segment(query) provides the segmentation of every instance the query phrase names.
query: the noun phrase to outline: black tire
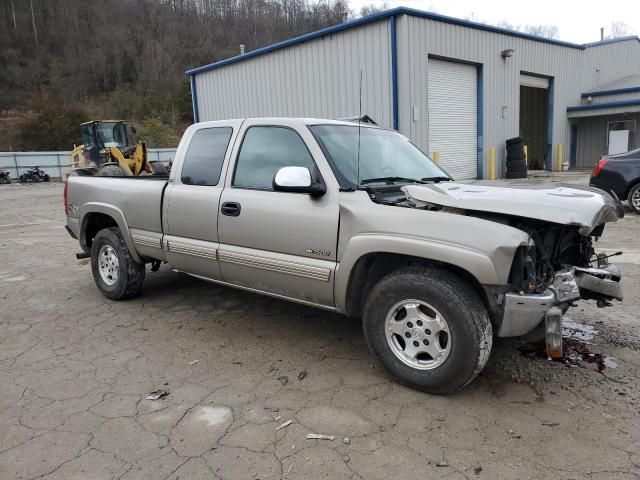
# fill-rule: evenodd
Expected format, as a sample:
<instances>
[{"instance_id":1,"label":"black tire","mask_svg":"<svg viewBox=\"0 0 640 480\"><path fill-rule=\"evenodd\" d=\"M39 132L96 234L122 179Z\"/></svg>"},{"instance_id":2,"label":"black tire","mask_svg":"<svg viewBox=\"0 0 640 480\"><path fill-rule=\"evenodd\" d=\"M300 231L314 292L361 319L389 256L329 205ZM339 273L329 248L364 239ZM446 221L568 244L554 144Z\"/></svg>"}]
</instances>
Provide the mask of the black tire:
<instances>
[{"instance_id":1,"label":"black tire","mask_svg":"<svg viewBox=\"0 0 640 480\"><path fill-rule=\"evenodd\" d=\"M399 269L380 280L368 295L363 314L363 330L369 349L389 373L402 384L415 389L435 394L448 394L460 389L473 380L486 365L492 345L492 328L486 308L474 290L458 277L448 271L433 267L421 267L417 266ZM406 299L418 300L427 303L440 312L446 320L450 334L447 341L451 342L449 353L443 363L429 370L424 370L405 364L393 351L388 340L385 324L386 318L397 303Z\"/></svg>"},{"instance_id":2,"label":"black tire","mask_svg":"<svg viewBox=\"0 0 640 480\"><path fill-rule=\"evenodd\" d=\"M523 163L514 163L510 164L508 161L506 167L508 172L525 172L528 170L526 165Z\"/></svg>"},{"instance_id":3,"label":"black tire","mask_svg":"<svg viewBox=\"0 0 640 480\"><path fill-rule=\"evenodd\" d=\"M640 213L640 204L637 199L640 198L640 183L635 184L630 190L627 198L630 208L636 213ZM634 196L636 197L636 202L634 206Z\"/></svg>"},{"instance_id":4,"label":"black tire","mask_svg":"<svg viewBox=\"0 0 640 480\"><path fill-rule=\"evenodd\" d=\"M153 170L153 175L160 176L167 176L171 173L170 172L169 168L163 164L159 162L155 162L152 166Z\"/></svg>"},{"instance_id":5,"label":"black tire","mask_svg":"<svg viewBox=\"0 0 640 480\"><path fill-rule=\"evenodd\" d=\"M106 164L99 169L98 176L107 176L118 177L125 176L124 170L118 165L110 164Z\"/></svg>"},{"instance_id":6,"label":"black tire","mask_svg":"<svg viewBox=\"0 0 640 480\"><path fill-rule=\"evenodd\" d=\"M47 174L45 174L44 177L44 182L50 182L50 176Z\"/></svg>"},{"instance_id":7,"label":"black tire","mask_svg":"<svg viewBox=\"0 0 640 480\"><path fill-rule=\"evenodd\" d=\"M127 246L119 228L115 227L111 227L99 231L93 241L91 248L91 267L94 280L97 286L104 296L110 299L117 300L121 300L136 297L141 293L145 275L145 266L135 262L131 256ZM117 260L117 278L114 284L110 285L102 278L99 267L99 260L100 252L103 246L111 247L115 253Z\"/></svg>"},{"instance_id":8,"label":"black tire","mask_svg":"<svg viewBox=\"0 0 640 480\"><path fill-rule=\"evenodd\" d=\"M516 137L514 137L506 140L506 144L509 145L523 144L524 143L524 139L520 136Z\"/></svg>"},{"instance_id":9,"label":"black tire","mask_svg":"<svg viewBox=\"0 0 640 480\"><path fill-rule=\"evenodd\" d=\"M510 158L508 156L506 162L507 166L518 166L523 165L521 166L526 166L526 162L524 157L522 158Z\"/></svg>"},{"instance_id":10,"label":"black tire","mask_svg":"<svg viewBox=\"0 0 640 480\"><path fill-rule=\"evenodd\" d=\"M526 169L522 171L507 171L505 175L505 178L510 179L514 179L527 178L528 176L527 170Z\"/></svg>"},{"instance_id":11,"label":"black tire","mask_svg":"<svg viewBox=\"0 0 640 480\"><path fill-rule=\"evenodd\" d=\"M25 175L23 174L19 176L19 182L21 183L25 183L27 180Z\"/></svg>"},{"instance_id":12,"label":"black tire","mask_svg":"<svg viewBox=\"0 0 640 480\"><path fill-rule=\"evenodd\" d=\"M521 161L522 163L526 163L525 162L526 157L524 153L522 153L518 155L507 155L507 160L516 161Z\"/></svg>"},{"instance_id":13,"label":"black tire","mask_svg":"<svg viewBox=\"0 0 640 480\"><path fill-rule=\"evenodd\" d=\"M507 155L508 156L513 156L515 157L524 156L524 146L522 145L507 145L506 149Z\"/></svg>"}]
</instances>

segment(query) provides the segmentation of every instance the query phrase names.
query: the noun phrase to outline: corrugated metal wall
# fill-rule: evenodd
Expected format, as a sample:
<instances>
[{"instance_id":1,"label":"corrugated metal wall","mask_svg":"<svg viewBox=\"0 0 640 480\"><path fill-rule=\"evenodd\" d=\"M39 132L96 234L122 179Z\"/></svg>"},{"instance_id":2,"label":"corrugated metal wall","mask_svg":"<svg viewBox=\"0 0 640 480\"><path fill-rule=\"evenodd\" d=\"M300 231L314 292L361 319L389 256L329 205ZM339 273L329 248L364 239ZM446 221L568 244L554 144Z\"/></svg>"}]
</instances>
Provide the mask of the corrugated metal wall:
<instances>
[{"instance_id":1,"label":"corrugated metal wall","mask_svg":"<svg viewBox=\"0 0 640 480\"><path fill-rule=\"evenodd\" d=\"M572 120L578 125L578 133L576 149L577 168L592 168L600 158L608 153L608 122L635 120L635 130L630 132L629 143L630 150L640 147L640 114L630 115L619 114L605 116L581 118Z\"/></svg>"},{"instance_id":2,"label":"corrugated metal wall","mask_svg":"<svg viewBox=\"0 0 640 480\"><path fill-rule=\"evenodd\" d=\"M392 127L390 64L390 31L389 20L385 19L377 22L330 35L195 75L200 121L245 117L268 116L292 116L330 118L357 116L359 109L359 93L360 69L363 70L362 110L380 124L388 127Z\"/></svg>"},{"instance_id":3,"label":"corrugated metal wall","mask_svg":"<svg viewBox=\"0 0 640 480\"><path fill-rule=\"evenodd\" d=\"M640 47L636 40L605 44L584 49L538 41L400 13L397 17L398 89L399 129L425 151L430 151L428 140L428 56L478 64L482 86L482 104L479 130L484 132L478 143L478 149L483 165L483 171L487 172L489 146L496 147L498 175L502 172L506 154L504 140L519 134L519 79L522 72L552 77L553 103L552 156L555 163L557 143L562 143L567 157L570 147L570 128L566 107L581 104L581 94L623 77L640 73ZM333 118L353 116L358 113L358 89L360 69L364 71L363 90L363 111L383 126L392 127L390 19L386 18L207 71L195 74L200 121L251 116L311 116ZM500 52L506 49L514 49L513 57L503 59Z\"/></svg>"},{"instance_id":4,"label":"corrugated metal wall","mask_svg":"<svg viewBox=\"0 0 640 480\"><path fill-rule=\"evenodd\" d=\"M519 119L519 74L525 72L553 77L553 119L552 152L555 160L557 143L562 143L568 155L570 144L570 128L566 107L581 104L580 94L619 78L638 73L640 69L640 49L635 40L581 49L562 46L416 17L403 15L398 21L399 87L399 128L424 150L429 152L428 137L428 117L427 72L429 55L482 65L483 89L483 126L484 136L482 140L484 171L487 171L489 147L495 146L499 173L506 158L505 139L518 135ZM514 49L513 56L504 60L500 53L506 49ZM455 109L455 98L451 106Z\"/></svg>"}]
</instances>

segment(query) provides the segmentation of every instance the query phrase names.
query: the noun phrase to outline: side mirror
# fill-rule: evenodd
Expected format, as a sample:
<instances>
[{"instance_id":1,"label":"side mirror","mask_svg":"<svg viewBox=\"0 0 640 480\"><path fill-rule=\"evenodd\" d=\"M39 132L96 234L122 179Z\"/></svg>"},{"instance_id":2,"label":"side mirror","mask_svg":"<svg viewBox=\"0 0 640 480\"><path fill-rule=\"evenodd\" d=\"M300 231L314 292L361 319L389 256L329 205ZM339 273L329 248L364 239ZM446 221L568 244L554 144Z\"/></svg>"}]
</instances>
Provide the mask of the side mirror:
<instances>
[{"instance_id":1,"label":"side mirror","mask_svg":"<svg viewBox=\"0 0 640 480\"><path fill-rule=\"evenodd\" d=\"M320 196L326 194L326 188L323 183L313 181L309 169L305 167L293 166L289 166L278 169L273 179L273 187L275 191L295 193L305 193L314 196Z\"/></svg>"}]
</instances>

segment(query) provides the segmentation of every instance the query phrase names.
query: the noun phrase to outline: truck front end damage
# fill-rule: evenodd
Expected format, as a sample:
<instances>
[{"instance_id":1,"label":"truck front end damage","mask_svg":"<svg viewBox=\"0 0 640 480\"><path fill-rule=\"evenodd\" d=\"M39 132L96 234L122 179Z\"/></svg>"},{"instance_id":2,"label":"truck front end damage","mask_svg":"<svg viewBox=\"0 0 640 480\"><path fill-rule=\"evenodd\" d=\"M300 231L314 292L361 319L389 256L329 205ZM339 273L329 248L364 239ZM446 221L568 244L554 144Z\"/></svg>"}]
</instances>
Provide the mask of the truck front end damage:
<instances>
[{"instance_id":1,"label":"truck front end damage","mask_svg":"<svg viewBox=\"0 0 640 480\"><path fill-rule=\"evenodd\" d=\"M595 252L594 244L602 235L606 223L615 221L624 216L624 210L619 200L608 194L592 187L532 182L497 182L474 181L470 182L449 182L433 185L411 185L403 187L407 200L417 208L434 209L483 219L514 227L528 234L529 244L518 248L514 256L507 285L491 290L495 300L492 315L500 337L524 336L544 326L549 357L562 356L562 314L579 299L596 300L599 307L610 306L613 300L623 300L619 268L608 262L610 255Z\"/></svg>"},{"instance_id":2,"label":"truck front end damage","mask_svg":"<svg viewBox=\"0 0 640 480\"><path fill-rule=\"evenodd\" d=\"M579 299L596 300L599 307L610 306L612 300L622 300L623 294L620 283L621 275L618 267L609 263L609 256L603 253L597 254L593 247L593 241L598 239L603 231L604 223L587 233L582 227L551 224L546 222L522 220L517 227L530 233L531 241L529 246L519 248L514 257L506 293L499 295L497 303L503 311L501 324L497 334L502 337L523 336L544 325L548 356L559 358L562 354L562 314Z\"/></svg>"}]
</instances>

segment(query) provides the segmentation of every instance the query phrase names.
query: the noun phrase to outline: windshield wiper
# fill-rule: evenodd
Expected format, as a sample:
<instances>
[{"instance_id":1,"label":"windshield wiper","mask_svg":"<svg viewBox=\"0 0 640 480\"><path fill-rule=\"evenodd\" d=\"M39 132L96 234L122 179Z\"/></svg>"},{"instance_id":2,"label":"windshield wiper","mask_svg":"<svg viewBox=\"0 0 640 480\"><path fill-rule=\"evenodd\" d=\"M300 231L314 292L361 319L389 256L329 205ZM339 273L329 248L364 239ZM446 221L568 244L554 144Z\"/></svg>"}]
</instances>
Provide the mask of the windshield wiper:
<instances>
[{"instance_id":1,"label":"windshield wiper","mask_svg":"<svg viewBox=\"0 0 640 480\"><path fill-rule=\"evenodd\" d=\"M419 183L421 184L426 182L421 180L402 177L394 176L390 176L386 177L373 178L365 179L361 181L361 185L373 183L385 183L383 182L392 183L400 182L409 183Z\"/></svg>"},{"instance_id":2,"label":"windshield wiper","mask_svg":"<svg viewBox=\"0 0 640 480\"><path fill-rule=\"evenodd\" d=\"M436 176L432 177L425 177L421 179L422 183L429 182L437 182L435 183L442 181L453 181L453 179L449 177L443 176Z\"/></svg>"}]
</instances>

